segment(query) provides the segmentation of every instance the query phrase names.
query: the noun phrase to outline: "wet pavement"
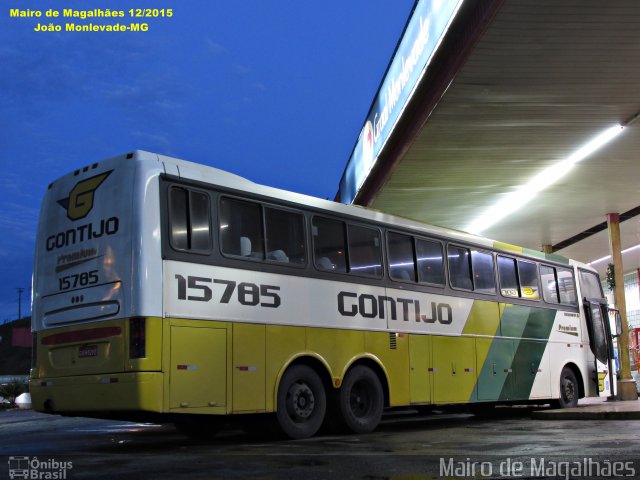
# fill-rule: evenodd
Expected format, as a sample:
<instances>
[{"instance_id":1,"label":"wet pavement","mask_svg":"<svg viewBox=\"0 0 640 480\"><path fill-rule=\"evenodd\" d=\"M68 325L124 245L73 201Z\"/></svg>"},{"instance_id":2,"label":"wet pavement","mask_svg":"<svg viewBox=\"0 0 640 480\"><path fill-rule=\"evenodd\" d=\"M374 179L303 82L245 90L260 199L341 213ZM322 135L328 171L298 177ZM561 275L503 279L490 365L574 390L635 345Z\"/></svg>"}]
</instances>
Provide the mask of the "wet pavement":
<instances>
[{"instance_id":1,"label":"wet pavement","mask_svg":"<svg viewBox=\"0 0 640 480\"><path fill-rule=\"evenodd\" d=\"M493 478L596 478L621 476L640 478L640 420L585 419L581 421L565 419L542 420L531 418L545 411L553 418L551 409L512 408L500 410L494 418L482 419L469 414L438 412L423 414L408 411L386 415L377 431L366 435L322 435L306 440L281 440L260 432L248 434L237 428L224 431L210 441L194 441L177 432L172 426L62 417L26 411L0 412L0 478L8 478L11 466L18 466L18 458L26 459L42 473L64 470L65 479L87 478L98 479L230 478L234 479L303 478L308 480L329 478L378 479ZM638 409L637 402L607 402L603 401L582 403L577 409L582 411ZM617 475L607 475L615 466Z\"/></svg>"}]
</instances>

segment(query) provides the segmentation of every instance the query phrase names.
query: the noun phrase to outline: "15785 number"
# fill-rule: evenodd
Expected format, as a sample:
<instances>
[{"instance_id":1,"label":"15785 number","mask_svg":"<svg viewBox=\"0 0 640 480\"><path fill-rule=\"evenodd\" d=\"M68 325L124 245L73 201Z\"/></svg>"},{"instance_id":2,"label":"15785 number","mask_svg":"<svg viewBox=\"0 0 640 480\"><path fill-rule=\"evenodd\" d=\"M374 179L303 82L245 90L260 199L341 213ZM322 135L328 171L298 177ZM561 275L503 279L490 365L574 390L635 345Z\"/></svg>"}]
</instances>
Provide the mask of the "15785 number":
<instances>
[{"instance_id":1,"label":"15785 number","mask_svg":"<svg viewBox=\"0 0 640 480\"><path fill-rule=\"evenodd\" d=\"M228 304L234 295L234 291L238 302L243 305L251 306L255 306L259 305L263 307L278 308L281 303L281 298L276 292L280 290L280 286L266 285L259 285L248 282L243 282L239 283L235 281L193 276L185 277L176 273L175 278L178 282L178 300L186 300L208 302L212 300L214 291L212 287L217 284L221 286L222 291L218 300L221 304Z\"/></svg>"},{"instance_id":2,"label":"15785 number","mask_svg":"<svg viewBox=\"0 0 640 480\"><path fill-rule=\"evenodd\" d=\"M93 271L84 272L61 277L59 279L59 290L63 291L80 287L84 287L97 284L99 281L98 270L91 270Z\"/></svg>"}]
</instances>

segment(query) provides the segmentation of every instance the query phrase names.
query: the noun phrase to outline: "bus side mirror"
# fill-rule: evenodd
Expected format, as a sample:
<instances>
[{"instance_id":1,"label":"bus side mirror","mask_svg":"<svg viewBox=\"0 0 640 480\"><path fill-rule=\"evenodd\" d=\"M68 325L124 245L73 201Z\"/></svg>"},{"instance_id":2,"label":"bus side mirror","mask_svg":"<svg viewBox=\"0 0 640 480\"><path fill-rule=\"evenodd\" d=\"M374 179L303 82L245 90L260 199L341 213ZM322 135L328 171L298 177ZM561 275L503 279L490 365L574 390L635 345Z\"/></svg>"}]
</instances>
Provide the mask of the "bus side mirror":
<instances>
[{"instance_id":1,"label":"bus side mirror","mask_svg":"<svg viewBox=\"0 0 640 480\"><path fill-rule=\"evenodd\" d=\"M608 314L612 331L612 337L619 337L622 333L622 322L620 313L618 309L608 308Z\"/></svg>"}]
</instances>

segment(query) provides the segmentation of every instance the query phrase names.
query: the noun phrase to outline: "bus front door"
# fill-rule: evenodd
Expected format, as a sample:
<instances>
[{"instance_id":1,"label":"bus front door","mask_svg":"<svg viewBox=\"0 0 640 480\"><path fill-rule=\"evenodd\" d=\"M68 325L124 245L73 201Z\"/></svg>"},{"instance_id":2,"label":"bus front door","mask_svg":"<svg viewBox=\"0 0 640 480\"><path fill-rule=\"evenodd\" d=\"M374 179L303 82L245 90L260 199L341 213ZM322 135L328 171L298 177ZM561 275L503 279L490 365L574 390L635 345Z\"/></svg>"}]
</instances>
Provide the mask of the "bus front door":
<instances>
[{"instance_id":1,"label":"bus front door","mask_svg":"<svg viewBox=\"0 0 640 480\"><path fill-rule=\"evenodd\" d=\"M605 299L590 299L584 298L584 307L587 319L587 323L591 350L594 355L594 360L595 364L593 368L594 375L593 379L596 383L599 396L611 396L615 394L615 371L613 367L613 338L611 334L611 329L609 324L608 307Z\"/></svg>"}]
</instances>

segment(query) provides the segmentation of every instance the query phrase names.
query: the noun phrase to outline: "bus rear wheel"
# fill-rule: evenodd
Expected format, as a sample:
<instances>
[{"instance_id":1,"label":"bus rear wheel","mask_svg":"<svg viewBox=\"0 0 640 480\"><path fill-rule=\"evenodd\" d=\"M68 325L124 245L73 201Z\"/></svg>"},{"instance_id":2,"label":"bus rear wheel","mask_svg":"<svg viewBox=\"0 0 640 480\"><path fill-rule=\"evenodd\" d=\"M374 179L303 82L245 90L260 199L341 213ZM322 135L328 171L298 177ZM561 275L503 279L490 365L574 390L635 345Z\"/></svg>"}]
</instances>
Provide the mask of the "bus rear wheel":
<instances>
[{"instance_id":1,"label":"bus rear wheel","mask_svg":"<svg viewBox=\"0 0 640 480\"><path fill-rule=\"evenodd\" d=\"M357 366L348 372L339 391L337 399L337 409L345 428L354 433L367 433L372 431L379 425L384 406L384 394L380 380L375 372L366 366Z\"/></svg>"},{"instance_id":2,"label":"bus rear wheel","mask_svg":"<svg viewBox=\"0 0 640 480\"><path fill-rule=\"evenodd\" d=\"M323 423L326 411L326 393L321 379L313 369L305 365L295 365L287 370L281 379L278 389L278 397L276 417L280 428L285 435L293 439L307 438L313 436Z\"/></svg>"},{"instance_id":3,"label":"bus rear wheel","mask_svg":"<svg viewBox=\"0 0 640 480\"><path fill-rule=\"evenodd\" d=\"M560 377L560 395L557 403L560 408L572 408L577 406L579 397L579 386L574 372L568 367L564 367Z\"/></svg>"}]
</instances>

